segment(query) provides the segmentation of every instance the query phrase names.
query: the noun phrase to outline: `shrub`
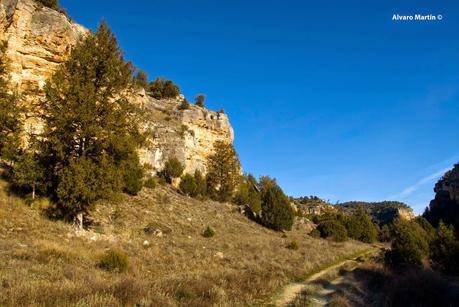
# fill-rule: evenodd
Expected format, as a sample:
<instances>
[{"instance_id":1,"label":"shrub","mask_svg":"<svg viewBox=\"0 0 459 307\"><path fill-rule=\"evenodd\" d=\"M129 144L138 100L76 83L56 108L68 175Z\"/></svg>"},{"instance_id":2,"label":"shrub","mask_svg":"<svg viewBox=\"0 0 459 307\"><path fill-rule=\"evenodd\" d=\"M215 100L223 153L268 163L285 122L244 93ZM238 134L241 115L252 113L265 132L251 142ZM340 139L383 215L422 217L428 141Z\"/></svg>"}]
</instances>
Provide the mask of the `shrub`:
<instances>
[{"instance_id":1,"label":"shrub","mask_svg":"<svg viewBox=\"0 0 459 307\"><path fill-rule=\"evenodd\" d=\"M292 250L298 250L299 248L298 243L296 241L292 241L285 247Z\"/></svg>"},{"instance_id":2,"label":"shrub","mask_svg":"<svg viewBox=\"0 0 459 307\"><path fill-rule=\"evenodd\" d=\"M189 174L184 174L186 175L182 176L181 181L179 187L182 192L187 195L193 197L197 196L197 187L196 182L194 177Z\"/></svg>"},{"instance_id":3,"label":"shrub","mask_svg":"<svg viewBox=\"0 0 459 307\"><path fill-rule=\"evenodd\" d=\"M277 184L275 180L266 176L265 176L260 179L261 195L261 206L262 208L261 223L265 226L274 230L291 230L294 219L294 212L290 205L288 198Z\"/></svg>"},{"instance_id":4,"label":"shrub","mask_svg":"<svg viewBox=\"0 0 459 307\"><path fill-rule=\"evenodd\" d=\"M190 108L190 104L185 98L178 107L179 110L186 110Z\"/></svg>"},{"instance_id":5,"label":"shrub","mask_svg":"<svg viewBox=\"0 0 459 307\"><path fill-rule=\"evenodd\" d=\"M45 6L55 10L60 10L60 6L58 0L36 0L40 3Z\"/></svg>"},{"instance_id":6,"label":"shrub","mask_svg":"<svg viewBox=\"0 0 459 307\"><path fill-rule=\"evenodd\" d=\"M121 273L126 271L127 270L129 265L128 256L123 252L119 250L114 249L110 249L101 257L99 263L99 267L107 271L117 272Z\"/></svg>"},{"instance_id":7,"label":"shrub","mask_svg":"<svg viewBox=\"0 0 459 307\"><path fill-rule=\"evenodd\" d=\"M208 238L213 237L215 235L215 231L209 226L203 231L202 236Z\"/></svg>"},{"instance_id":8,"label":"shrub","mask_svg":"<svg viewBox=\"0 0 459 307\"><path fill-rule=\"evenodd\" d=\"M206 96L202 94L200 94L195 97L195 105L199 106L200 107L204 107L204 104Z\"/></svg>"},{"instance_id":9,"label":"shrub","mask_svg":"<svg viewBox=\"0 0 459 307\"><path fill-rule=\"evenodd\" d=\"M148 86L148 78L147 74L143 71L141 70L137 70L136 73L133 78L134 84L139 87L146 89Z\"/></svg>"},{"instance_id":10,"label":"shrub","mask_svg":"<svg viewBox=\"0 0 459 307\"><path fill-rule=\"evenodd\" d=\"M144 183L144 187L148 188L149 189L154 189L156 186L156 181L154 177L150 177L146 179Z\"/></svg>"},{"instance_id":11,"label":"shrub","mask_svg":"<svg viewBox=\"0 0 459 307\"><path fill-rule=\"evenodd\" d=\"M345 227L336 219L329 219L319 222L317 229L320 233L321 238L327 238L331 237L334 241L338 242L342 242L346 240L347 240L347 231Z\"/></svg>"},{"instance_id":12,"label":"shrub","mask_svg":"<svg viewBox=\"0 0 459 307\"><path fill-rule=\"evenodd\" d=\"M137 195L141 190L143 186L143 182L142 180L144 176L144 172L142 167L140 164L137 154L135 152L129 156L127 160L126 160L121 163L121 167L123 172L123 182L124 184L123 191L131 195Z\"/></svg>"},{"instance_id":13,"label":"shrub","mask_svg":"<svg viewBox=\"0 0 459 307\"><path fill-rule=\"evenodd\" d=\"M424 230L415 222L410 222L399 219L393 224L393 238L390 251L386 253L386 262L394 267L398 267L408 265L420 265L428 257L429 251L429 246L428 237Z\"/></svg>"},{"instance_id":14,"label":"shrub","mask_svg":"<svg viewBox=\"0 0 459 307\"><path fill-rule=\"evenodd\" d=\"M164 168L162 172L163 177L165 178L168 183L171 183L173 178L177 178L181 176L183 172L184 168L184 167L177 158L173 157L174 158L169 158L166 162Z\"/></svg>"},{"instance_id":15,"label":"shrub","mask_svg":"<svg viewBox=\"0 0 459 307\"><path fill-rule=\"evenodd\" d=\"M390 242L392 239L392 232L389 225L387 224L385 225L383 225L380 230L378 236L379 241L382 242Z\"/></svg>"},{"instance_id":16,"label":"shrub","mask_svg":"<svg viewBox=\"0 0 459 307\"><path fill-rule=\"evenodd\" d=\"M205 178L199 170L196 170L194 174L194 178L196 185L196 192L197 196L205 197L207 194L207 183Z\"/></svg>"},{"instance_id":17,"label":"shrub","mask_svg":"<svg viewBox=\"0 0 459 307\"><path fill-rule=\"evenodd\" d=\"M237 191L234 198L234 202L241 206L248 205L253 212L258 215L261 210L261 196L257 189L256 190L257 183L256 179L251 175L249 175L242 177Z\"/></svg>"},{"instance_id":18,"label":"shrub","mask_svg":"<svg viewBox=\"0 0 459 307\"><path fill-rule=\"evenodd\" d=\"M150 95L155 98L158 99L169 98L173 98L177 97L180 93L179 87L176 85L170 80L166 80L162 78L158 78L156 79L150 83L149 87Z\"/></svg>"},{"instance_id":19,"label":"shrub","mask_svg":"<svg viewBox=\"0 0 459 307\"><path fill-rule=\"evenodd\" d=\"M378 233L375 225L372 221L370 216L362 208L358 208L351 216L344 220L344 226L346 227L347 233L349 237L366 243L371 243L375 241Z\"/></svg>"},{"instance_id":20,"label":"shrub","mask_svg":"<svg viewBox=\"0 0 459 307\"><path fill-rule=\"evenodd\" d=\"M319 230L315 228L316 229L314 229L308 234L311 236L315 238L320 238L321 236L321 234Z\"/></svg>"}]
</instances>

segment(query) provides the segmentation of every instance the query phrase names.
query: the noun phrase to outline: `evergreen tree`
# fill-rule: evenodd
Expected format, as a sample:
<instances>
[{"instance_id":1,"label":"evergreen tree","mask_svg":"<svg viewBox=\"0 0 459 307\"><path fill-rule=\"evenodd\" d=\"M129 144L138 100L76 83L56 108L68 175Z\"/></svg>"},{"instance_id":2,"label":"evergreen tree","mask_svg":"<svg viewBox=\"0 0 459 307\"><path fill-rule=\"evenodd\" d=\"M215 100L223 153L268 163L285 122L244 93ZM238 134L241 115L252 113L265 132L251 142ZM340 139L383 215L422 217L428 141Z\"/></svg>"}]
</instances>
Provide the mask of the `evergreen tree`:
<instances>
[{"instance_id":1,"label":"evergreen tree","mask_svg":"<svg viewBox=\"0 0 459 307\"><path fill-rule=\"evenodd\" d=\"M20 188L30 189L32 192L32 199L35 199L36 191L39 184L43 181L45 172L36 153L24 151L18 158L16 163L14 164L13 169L12 180L13 184Z\"/></svg>"},{"instance_id":2,"label":"evergreen tree","mask_svg":"<svg viewBox=\"0 0 459 307\"><path fill-rule=\"evenodd\" d=\"M266 176L265 176L260 179L261 201L262 214L261 215L261 223L265 226L274 230L291 230L294 220L294 212L290 205L288 198L277 184L275 180Z\"/></svg>"},{"instance_id":3,"label":"evergreen tree","mask_svg":"<svg viewBox=\"0 0 459 307\"><path fill-rule=\"evenodd\" d=\"M181 191L185 194L189 196L193 197L197 196L197 187L196 182L194 176L193 176L189 174L185 174L185 175L181 177L180 185L179 186Z\"/></svg>"},{"instance_id":4,"label":"evergreen tree","mask_svg":"<svg viewBox=\"0 0 459 307\"><path fill-rule=\"evenodd\" d=\"M206 197L207 193L207 183L205 178L199 170L196 170L194 174L194 178L196 185L196 192L197 196L204 197Z\"/></svg>"},{"instance_id":5,"label":"evergreen tree","mask_svg":"<svg viewBox=\"0 0 459 307\"><path fill-rule=\"evenodd\" d=\"M179 87L170 80L167 80L159 77L150 83L149 88L150 95L156 99L173 98L177 97L180 93Z\"/></svg>"},{"instance_id":6,"label":"evergreen tree","mask_svg":"<svg viewBox=\"0 0 459 307\"><path fill-rule=\"evenodd\" d=\"M195 105L199 106L200 107L204 107L204 103L206 98L206 96L202 94L200 94L195 97Z\"/></svg>"},{"instance_id":7,"label":"evergreen tree","mask_svg":"<svg viewBox=\"0 0 459 307\"><path fill-rule=\"evenodd\" d=\"M359 207L351 216L344 220L344 224L347 230L348 237L368 243L372 243L376 240L378 232L375 225L372 221L369 215L363 208Z\"/></svg>"},{"instance_id":8,"label":"evergreen tree","mask_svg":"<svg viewBox=\"0 0 459 307\"><path fill-rule=\"evenodd\" d=\"M181 176L184 170L184 166L182 164L176 157L173 157L168 159L165 163L164 169L163 170L160 175L161 176L169 183L172 183L172 178L177 178Z\"/></svg>"},{"instance_id":9,"label":"evergreen tree","mask_svg":"<svg viewBox=\"0 0 459 307\"><path fill-rule=\"evenodd\" d=\"M239 181L240 175L240 163L236 152L232 144L222 141L216 141L214 144L215 153L208 158L208 168L207 181L210 195L213 199L224 202L230 200Z\"/></svg>"},{"instance_id":10,"label":"evergreen tree","mask_svg":"<svg viewBox=\"0 0 459 307\"><path fill-rule=\"evenodd\" d=\"M121 51L114 35L103 20L95 34L90 34L72 50L70 58L63 63L45 87L46 101L43 106L45 126L44 134L45 138L43 154L48 162L47 168L51 171L50 178L52 185L52 192L66 215L74 216L75 214L84 213L93 202L110 194L125 189L131 192L131 186L136 185L132 181L126 186L122 179L127 180L141 181L140 175L132 176L126 174L126 162L130 166L139 164L135 150L145 140L139 129L141 119L140 110L128 101L123 94L132 81L132 65L125 62Z\"/></svg>"},{"instance_id":11,"label":"evergreen tree","mask_svg":"<svg viewBox=\"0 0 459 307\"><path fill-rule=\"evenodd\" d=\"M442 222L440 222L436 234L435 239L431 243L430 248L432 261L440 267L442 271L448 274L455 275L459 275L459 241L456 239L453 225L447 226Z\"/></svg>"},{"instance_id":12,"label":"evergreen tree","mask_svg":"<svg viewBox=\"0 0 459 307\"><path fill-rule=\"evenodd\" d=\"M258 190L257 186L257 182L255 178L251 174L242 177L239 185L238 189L234 198L235 203L239 205L245 205L249 206L254 213L258 215L261 210L261 196Z\"/></svg>"},{"instance_id":13,"label":"evergreen tree","mask_svg":"<svg viewBox=\"0 0 459 307\"><path fill-rule=\"evenodd\" d=\"M146 89L148 86L148 75L142 70L138 69L135 74L134 77L134 84L139 87Z\"/></svg>"},{"instance_id":14,"label":"evergreen tree","mask_svg":"<svg viewBox=\"0 0 459 307\"><path fill-rule=\"evenodd\" d=\"M8 85L9 78L8 75L8 61L5 52L7 47L7 43L0 43L0 158L9 162L13 162L19 153L20 145L20 135L22 128L22 116L24 109L19 106L18 97L16 94L10 92Z\"/></svg>"}]
</instances>

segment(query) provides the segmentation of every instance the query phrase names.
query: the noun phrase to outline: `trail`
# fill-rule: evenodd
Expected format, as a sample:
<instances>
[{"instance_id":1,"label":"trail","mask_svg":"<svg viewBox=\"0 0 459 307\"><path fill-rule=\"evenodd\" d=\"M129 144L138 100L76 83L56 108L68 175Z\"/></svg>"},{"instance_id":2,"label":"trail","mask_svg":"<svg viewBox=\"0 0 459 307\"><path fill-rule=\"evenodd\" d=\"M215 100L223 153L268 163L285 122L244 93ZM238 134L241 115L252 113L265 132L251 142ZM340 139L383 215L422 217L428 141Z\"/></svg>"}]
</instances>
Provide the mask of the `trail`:
<instances>
[{"instance_id":1,"label":"trail","mask_svg":"<svg viewBox=\"0 0 459 307\"><path fill-rule=\"evenodd\" d=\"M337 272L342 268L346 267L349 272L360 266L364 262L357 260L359 259L371 256L376 254L380 251L380 247L375 247L350 259L347 259L327 267L320 271L308 277L304 282L292 283L285 286L281 293L270 306L287 306L304 290L309 286L320 284L320 280L326 276ZM342 276L339 276L335 278L320 290L314 293L309 297L309 301L312 306L323 306L327 305L332 294L339 288L341 284L344 284L346 280L346 275Z\"/></svg>"}]
</instances>

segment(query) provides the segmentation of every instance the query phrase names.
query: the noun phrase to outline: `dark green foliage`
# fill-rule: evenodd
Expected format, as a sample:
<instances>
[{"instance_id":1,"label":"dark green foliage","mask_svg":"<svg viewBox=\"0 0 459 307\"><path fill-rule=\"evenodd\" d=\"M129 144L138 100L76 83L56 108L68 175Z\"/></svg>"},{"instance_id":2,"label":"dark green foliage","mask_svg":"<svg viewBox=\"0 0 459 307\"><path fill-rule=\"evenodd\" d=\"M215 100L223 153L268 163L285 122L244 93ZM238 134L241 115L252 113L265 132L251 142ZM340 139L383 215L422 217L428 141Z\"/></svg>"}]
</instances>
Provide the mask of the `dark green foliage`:
<instances>
[{"instance_id":1,"label":"dark green foliage","mask_svg":"<svg viewBox=\"0 0 459 307\"><path fill-rule=\"evenodd\" d=\"M213 199L222 202L229 201L232 197L234 191L239 181L240 175L240 165L238 156L232 144L222 141L216 141L213 146L215 151L208 159L208 172L207 177L208 191Z\"/></svg>"},{"instance_id":2,"label":"dark green foliage","mask_svg":"<svg viewBox=\"0 0 459 307\"><path fill-rule=\"evenodd\" d=\"M428 241L430 241L434 238L436 234L436 230L435 229L424 217L420 216L417 216L414 221L424 230L427 236Z\"/></svg>"},{"instance_id":3,"label":"dark green foliage","mask_svg":"<svg viewBox=\"0 0 459 307\"><path fill-rule=\"evenodd\" d=\"M43 105L45 129L42 155L49 173L48 180L51 184L50 190L65 215L74 215L80 212L85 212L90 205L97 200L106 198L112 194L124 190L135 195L141 185L140 171L136 149L142 144L144 137L140 132L139 126L142 121L141 112L135 105L129 103L123 94L126 88L131 84L132 68L131 64L125 62L115 37L105 22L102 22L95 34L90 34L73 49L69 59L62 64L45 87L46 100Z\"/></svg>"},{"instance_id":4,"label":"dark green foliage","mask_svg":"<svg viewBox=\"0 0 459 307\"><path fill-rule=\"evenodd\" d=\"M196 195L202 197L206 197L207 193L207 184L206 179L199 170L196 170L194 174L194 178L196 185Z\"/></svg>"},{"instance_id":5,"label":"dark green foliage","mask_svg":"<svg viewBox=\"0 0 459 307\"><path fill-rule=\"evenodd\" d=\"M316 229L320 232L320 236L323 238L331 238L335 241L338 242L342 242L346 240L347 240L347 232L345 227L336 219L325 219L321 221L320 221Z\"/></svg>"},{"instance_id":6,"label":"dark green foliage","mask_svg":"<svg viewBox=\"0 0 459 307\"><path fill-rule=\"evenodd\" d=\"M377 236L377 231L376 227L373 223L370 216L362 208L358 208L353 214L345 219L344 226L346 227L347 233L349 237L366 243L372 243L376 240Z\"/></svg>"},{"instance_id":7,"label":"dark green foliage","mask_svg":"<svg viewBox=\"0 0 459 307\"><path fill-rule=\"evenodd\" d=\"M144 171L141 165L140 165L138 156L136 152L134 152L127 157L127 159L122 161L120 165L123 175L123 191L131 195L136 195L142 190L143 184Z\"/></svg>"},{"instance_id":8,"label":"dark green foliage","mask_svg":"<svg viewBox=\"0 0 459 307\"><path fill-rule=\"evenodd\" d=\"M147 178L144 182L144 187L148 188L149 189L154 189L156 186L156 179L154 177L151 177Z\"/></svg>"},{"instance_id":9,"label":"dark green foliage","mask_svg":"<svg viewBox=\"0 0 459 307\"><path fill-rule=\"evenodd\" d=\"M20 144L20 134L22 131L22 117L25 110L19 106L18 99L18 95L9 93L8 84L9 79L8 74L8 63L5 52L7 45L6 43L0 43L0 158L9 162L14 161L19 152Z\"/></svg>"},{"instance_id":10,"label":"dark green foliage","mask_svg":"<svg viewBox=\"0 0 459 307\"><path fill-rule=\"evenodd\" d=\"M258 184L256 180L253 176L249 174L250 175L243 176L240 183L237 191L234 198L234 202L239 205L245 205L249 206L252 211L258 215L261 210L261 196L258 190L257 185Z\"/></svg>"},{"instance_id":11,"label":"dark green foliage","mask_svg":"<svg viewBox=\"0 0 459 307\"><path fill-rule=\"evenodd\" d=\"M312 230L309 234L311 236L315 238L320 238L321 236L321 235L320 231L316 228Z\"/></svg>"},{"instance_id":12,"label":"dark green foliage","mask_svg":"<svg viewBox=\"0 0 459 307\"><path fill-rule=\"evenodd\" d=\"M200 94L195 97L195 105L199 106L200 107L204 107L204 103L206 98L206 96L202 94Z\"/></svg>"},{"instance_id":13,"label":"dark green foliage","mask_svg":"<svg viewBox=\"0 0 459 307\"><path fill-rule=\"evenodd\" d=\"M441 269L444 273L452 275L459 275L459 242L456 238L454 228L453 226L447 226L440 221L435 237L430 246L431 256L432 261Z\"/></svg>"},{"instance_id":14,"label":"dark green foliage","mask_svg":"<svg viewBox=\"0 0 459 307\"><path fill-rule=\"evenodd\" d=\"M55 10L60 10L60 6L58 0L35 0L45 6Z\"/></svg>"},{"instance_id":15,"label":"dark green foliage","mask_svg":"<svg viewBox=\"0 0 459 307\"><path fill-rule=\"evenodd\" d=\"M114 249L110 249L100 258L99 265L100 268L105 270L108 271L120 273L127 271L129 264L128 256L123 252L119 250Z\"/></svg>"},{"instance_id":16,"label":"dark green foliage","mask_svg":"<svg viewBox=\"0 0 459 307\"><path fill-rule=\"evenodd\" d=\"M32 199L35 198L35 193L37 188L42 182L45 176L45 170L42 166L36 154L29 152L23 152L17 159L17 160L13 167L12 181L14 185L22 189L27 189L32 191Z\"/></svg>"},{"instance_id":17,"label":"dark green foliage","mask_svg":"<svg viewBox=\"0 0 459 307\"><path fill-rule=\"evenodd\" d=\"M179 110L186 110L190 108L190 104L185 98L178 107Z\"/></svg>"},{"instance_id":18,"label":"dark green foliage","mask_svg":"<svg viewBox=\"0 0 459 307\"><path fill-rule=\"evenodd\" d=\"M393 238L390 251L386 253L386 261L391 265L397 267L407 265L420 265L429 257L429 245L428 236L424 229L415 222L411 222L399 219L393 224Z\"/></svg>"},{"instance_id":19,"label":"dark green foliage","mask_svg":"<svg viewBox=\"0 0 459 307\"><path fill-rule=\"evenodd\" d=\"M146 89L148 86L148 76L145 71L138 69L140 70L137 70L133 78L133 81L136 86Z\"/></svg>"},{"instance_id":20,"label":"dark green foliage","mask_svg":"<svg viewBox=\"0 0 459 307\"><path fill-rule=\"evenodd\" d=\"M298 243L296 241L292 241L285 247L292 250L298 250L299 248Z\"/></svg>"},{"instance_id":21,"label":"dark green foliage","mask_svg":"<svg viewBox=\"0 0 459 307\"><path fill-rule=\"evenodd\" d=\"M181 181L179 187L182 192L187 195L192 197L196 197L197 195L197 185L194 176L193 176L189 174L184 174L186 175L182 176Z\"/></svg>"},{"instance_id":22,"label":"dark green foliage","mask_svg":"<svg viewBox=\"0 0 459 307\"><path fill-rule=\"evenodd\" d=\"M261 204L262 212L261 219L261 223L268 228L279 231L282 230L291 230L294 219L294 213L288 198L277 184L275 180L266 176L260 178Z\"/></svg>"},{"instance_id":23,"label":"dark green foliage","mask_svg":"<svg viewBox=\"0 0 459 307\"><path fill-rule=\"evenodd\" d=\"M390 242L392 239L392 233L391 228L390 226L386 224L387 225L383 225L380 230L378 236L379 241L382 242Z\"/></svg>"},{"instance_id":24,"label":"dark green foliage","mask_svg":"<svg viewBox=\"0 0 459 307\"><path fill-rule=\"evenodd\" d=\"M161 176L165 178L168 183L171 183L173 178L177 178L181 176L183 172L184 168L184 167L177 158L173 157L167 160L164 167L163 171L161 172Z\"/></svg>"},{"instance_id":25,"label":"dark green foliage","mask_svg":"<svg viewBox=\"0 0 459 307\"><path fill-rule=\"evenodd\" d=\"M215 231L209 226L203 231L202 236L208 238L213 237L215 235Z\"/></svg>"},{"instance_id":26,"label":"dark green foliage","mask_svg":"<svg viewBox=\"0 0 459 307\"><path fill-rule=\"evenodd\" d=\"M158 77L153 81L150 83L149 88L150 95L156 99L173 98L177 97L180 93L179 87L176 85L170 80L166 80Z\"/></svg>"}]
</instances>

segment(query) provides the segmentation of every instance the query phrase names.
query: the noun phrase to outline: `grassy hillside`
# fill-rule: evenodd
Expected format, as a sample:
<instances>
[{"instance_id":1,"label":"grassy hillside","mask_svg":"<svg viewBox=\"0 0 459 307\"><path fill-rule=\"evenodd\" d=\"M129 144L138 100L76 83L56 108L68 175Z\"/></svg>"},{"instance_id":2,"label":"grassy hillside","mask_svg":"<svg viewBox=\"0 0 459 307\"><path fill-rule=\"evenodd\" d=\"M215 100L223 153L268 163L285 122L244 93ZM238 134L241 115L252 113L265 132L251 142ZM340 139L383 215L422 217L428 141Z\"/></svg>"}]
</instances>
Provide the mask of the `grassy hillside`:
<instances>
[{"instance_id":1,"label":"grassy hillside","mask_svg":"<svg viewBox=\"0 0 459 307\"><path fill-rule=\"evenodd\" d=\"M228 204L194 200L180 195L168 186L160 186L153 190L146 190L136 197L126 197L115 204L103 203L98 205L91 215L93 226L89 231L78 234L71 225L60 221L51 221L42 215L42 209L36 203L32 209L20 199L5 192L6 183L0 181L0 306L128 306L138 303L142 306L208 306L212 305L237 306L253 303L271 293L289 281L297 280L326 263L365 248L364 244L352 241L339 243L309 237L299 228L284 235L264 228L248 220ZM129 258L129 267L126 273L107 272L97 267L101 256L109 248L116 248L125 252ZM208 225L216 231L212 238L204 238L201 233ZM300 247L296 250L285 247L294 240ZM162 237L153 233L157 229L161 230Z\"/></svg>"}]
</instances>

